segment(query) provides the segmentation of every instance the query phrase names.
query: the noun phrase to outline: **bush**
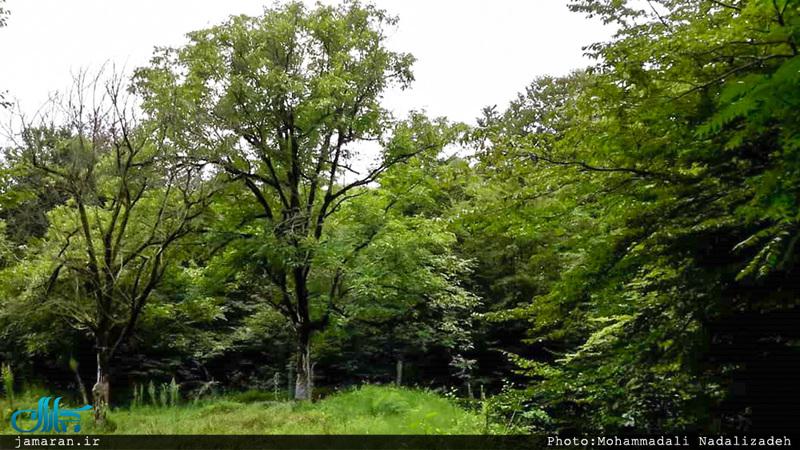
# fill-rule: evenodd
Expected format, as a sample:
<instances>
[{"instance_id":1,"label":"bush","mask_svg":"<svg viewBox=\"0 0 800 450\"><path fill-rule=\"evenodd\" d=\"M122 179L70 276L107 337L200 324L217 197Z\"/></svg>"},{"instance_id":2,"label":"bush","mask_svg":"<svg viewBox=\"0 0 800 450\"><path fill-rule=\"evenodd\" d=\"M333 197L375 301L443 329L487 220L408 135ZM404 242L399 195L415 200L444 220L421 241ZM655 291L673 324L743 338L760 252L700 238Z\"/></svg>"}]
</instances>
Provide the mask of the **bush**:
<instances>
[{"instance_id":1,"label":"bush","mask_svg":"<svg viewBox=\"0 0 800 450\"><path fill-rule=\"evenodd\" d=\"M180 388L176 381L174 376L168 386L169 390L169 400L170 406L174 407L178 405L179 399L179 392Z\"/></svg>"},{"instance_id":2,"label":"bush","mask_svg":"<svg viewBox=\"0 0 800 450\"><path fill-rule=\"evenodd\" d=\"M277 396L274 392L264 391L256 389L251 389L243 392L237 392L229 395L228 398L233 401L244 403L286 400L287 396L280 392Z\"/></svg>"}]
</instances>

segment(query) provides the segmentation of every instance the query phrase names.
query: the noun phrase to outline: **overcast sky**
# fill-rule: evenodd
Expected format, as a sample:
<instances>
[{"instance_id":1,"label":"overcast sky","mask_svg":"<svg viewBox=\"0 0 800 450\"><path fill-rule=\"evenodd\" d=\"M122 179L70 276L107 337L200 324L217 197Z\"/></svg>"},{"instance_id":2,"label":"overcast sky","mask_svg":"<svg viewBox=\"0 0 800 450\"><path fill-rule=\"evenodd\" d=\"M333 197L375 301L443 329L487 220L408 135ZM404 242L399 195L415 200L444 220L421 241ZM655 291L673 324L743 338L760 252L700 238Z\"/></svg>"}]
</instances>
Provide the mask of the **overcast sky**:
<instances>
[{"instance_id":1,"label":"overcast sky","mask_svg":"<svg viewBox=\"0 0 800 450\"><path fill-rule=\"evenodd\" d=\"M425 108L429 114L472 123L484 106L498 104L501 108L537 76L547 74L560 75L591 63L583 55L582 46L608 39L612 31L600 23L568 10L566 0L375 0L378 6L401 18L388 44L394 50L413 53L418 60L414 67L415 80L411 90L387 93L386 105L400 115L411 109ZM23 111L30 114L45 102L50 92L63 89L70 84L72 72L82 68L97 69L107 60L131 68L146 64L155 46L178 46L185 42L185 33L220 23L233 14L259 14L267 2L250 0L7 0L6 6L11 12L7 27L0 29L0 89L21 102Z\"/></svg>"}]
</instances>

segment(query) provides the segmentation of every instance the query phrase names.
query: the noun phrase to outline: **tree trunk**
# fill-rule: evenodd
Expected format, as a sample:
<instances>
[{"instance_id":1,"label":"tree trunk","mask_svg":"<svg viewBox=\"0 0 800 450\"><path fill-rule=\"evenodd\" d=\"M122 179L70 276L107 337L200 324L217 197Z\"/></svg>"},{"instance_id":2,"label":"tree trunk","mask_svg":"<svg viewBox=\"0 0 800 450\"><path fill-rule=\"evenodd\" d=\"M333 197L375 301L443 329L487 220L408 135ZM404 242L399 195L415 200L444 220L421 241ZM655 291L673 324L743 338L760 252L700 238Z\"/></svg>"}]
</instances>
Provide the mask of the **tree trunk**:
<instances>
[{"instance_id":1,"label":"tree trunk","mask_svg":"<svg viewBox=\"0 0 800 450\"><path fill-rule=\"evenodd\" d=\"M81 395L84 405L89 404L89 401L85 386L80 375L78 364L75 360L74 365L73 363L74 360L70 362L70 367L73 371L75 375L78 386L79 391Z\"/></svg>"},{"instance_id":2,"label":"tree trunk","mask_svg":"<svg viewBox=\"0 0 800 450\"><path fill-rule=\"evenodd\" d=\"M301 324L298 331L297 354L297 363L296 367L297 373L295 395L295 399L300 400L310 400L313 387L313 365L311 364L310 331L310 324Z\"/></svg>"},{"instance_id":3,"label":"tree trunk","mask_svg":"<svg viewBox=\"0 0 800 450\"><path fill-rule=\"evenodd\" d=\"M101 425L105 425L106 421L106 410L108 406L110 398L110 376L109 378L110 366L109 362L110 356L107 347L103 346L98 346L97 355L97 369L96 382L92 389L93 404L95 423Z\"/></svg>"},{"instance_id":4,"label":"tree trunk","mask_svg":"<svg viewBox=\"0 0 800 450\"><path fill-rule=\"evenodd\" d=\"M398 386L402 385L403 365L403 360L399 358L397 359L396 368L396 377L395 384Z\"/></svg>"},{"instance_id":5,"label":"tree trunk","mask_svg":"<svg viewBox=\"0 0 800 450\"><path fill-rule=\"evenodd\" d=\"M294 387L295 379L294 374L294 370L295 366L293 362L289 361L291 362L287 365L287 393L289 398L293 397L295 392Z\"/></svg>"},{"instance_id":6,"label":"tree trunk","mask_svg":"<svg viewBox=\"0 0 800 450\"><path fill-rule=\"evenodd\" d=\"M295 400L310 400L313 388L313 366L311 362L311 340L312 326L310 315L310 297L307 284L307 278L310 267L303 265L293 267L293 276L295 284L295 290L297 301L297 319L295 327L297 334L296 368L297 374L295 396Z\"/></svg>"}]
</instances>

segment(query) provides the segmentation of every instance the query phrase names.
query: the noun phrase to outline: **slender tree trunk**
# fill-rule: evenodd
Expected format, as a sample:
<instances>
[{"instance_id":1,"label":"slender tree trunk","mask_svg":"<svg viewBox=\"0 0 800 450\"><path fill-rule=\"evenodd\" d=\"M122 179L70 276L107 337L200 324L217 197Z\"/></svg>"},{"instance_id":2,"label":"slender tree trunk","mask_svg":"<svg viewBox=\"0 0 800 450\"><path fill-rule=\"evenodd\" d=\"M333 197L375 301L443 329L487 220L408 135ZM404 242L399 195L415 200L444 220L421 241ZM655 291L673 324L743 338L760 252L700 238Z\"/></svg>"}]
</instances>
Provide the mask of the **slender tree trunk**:
<instances>
[{"instance_id":1,"label":"slender tree trunk","mask_svg":"<svg viewBox=\"0 0 800 450\"><path fill-rule=\"evenodd\" d=\"M110 353L108 348L104 345L98 344L97 353L97 369L96 382L92 389L94 415L96 424L104 425L106 421L106 412L110 399Z\"/></svg>"},{"instance_id":2,"label":"slender tree trunk","mask_svg":"<svg viewBox=\"0 0 800 450\"><path fill-rule=\"evenodd\" d=\"M287 367L287 393L289 398L293 397L295 392L294 385L296 381L294 375L295 364L291 360Z\"/></svg>"},{"instance_id":3,"label":"slender tree trunk","mask_svg":"<svg viewBox=\"0 0 800 450\"><path fill-rule=\"evenodd\" d=\"M396 377L395 384L398 386L402 385L403 365L403 360L400 358L398 358L396 364Z\"/></svg>"},{"instance_id":4,"label":"slender tree trunk","mask_svg":"<svg viewBox=\"0 0 800 450\"><path fill-rule=\"evenodd\" d=\"M80 375L79 368L77 362L73 365L71 361L70 366L73 371L75 375L78 386L79 391L81 395L84 405L89 404L89 401L85 386Z\"/></svg>"},{"instance_id":5,"label":"slender tree trunk","mask_svg":"<svg viewBox=\"0 0 800 450\"><path fill-rule=\"evenodd\" d=\"M297 373L295 395L295 399L300 400L307 400L311 398L311 393L313 389L313 365L311 364L310 331L310 324L300 324L298 331L297 354L297 363L296 367Z\"/></svg>"}]
</instances>

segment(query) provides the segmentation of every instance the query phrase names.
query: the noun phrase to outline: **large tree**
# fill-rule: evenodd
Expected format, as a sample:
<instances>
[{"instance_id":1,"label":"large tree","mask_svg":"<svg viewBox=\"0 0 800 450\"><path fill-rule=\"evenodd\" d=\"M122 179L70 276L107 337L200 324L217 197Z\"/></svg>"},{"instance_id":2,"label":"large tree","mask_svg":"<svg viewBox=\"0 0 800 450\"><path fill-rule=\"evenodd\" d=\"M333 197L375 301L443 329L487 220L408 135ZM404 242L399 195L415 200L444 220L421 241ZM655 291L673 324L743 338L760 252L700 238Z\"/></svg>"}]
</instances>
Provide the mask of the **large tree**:
<instances>
[{"instance_id":1,"label":"large tree","mask_svg":"<svg viewBox=\"0 0 800 450\"><path fill-rule=\"evenodd\" d=\"M175 151L157 125L140 123L136 119L134 106L120 77L114 76L103 82L102 72L96 78L77 75L73 88L47 113L39 115L36 121L25 121L12 150L7 154L31 176L22 186L33 189L30 179L39 181L41 190L54 189L63 194L63 201L46 211L46 230L42 237L30 239L19 263L9 267L3 272L4 286L10 298L2 314L24 323L46 315L52 320L88 334L94 340L97 365L96 383L93 390L96 418L101 418L110 395L110 377L114 356L131 336L146 305L178 250L175 244L194 230L193 224L204 212L210 198L198 169L175 164Z\"/></svg>"},{"instance_id":2,"label":"large tree","mask_svg":"<svg viewBox=\"0 0 800 450\"><path fill-rule=\"evenodd\" d=\"M391 85L405 88L412 79L410 68L414 57L387 49L385 28L393 26L397 19L374 7L349 1L337 7L320 6L310 11L300 2L266 9L260 17L237 16L222 25L188 34L191 42L183 48L162 50L153 58L151 66L137 71L138 89L144 96L144 106L154 120L171 125L168 139L186 151L187 163L205 167L211 164L217 172L243 184L260 206L262 218L267 219L271 254L264 272L275 292L270 300L291 323L297 337L297 367L296 398L308 399L313 380L310 343L315 324L312 320L309 278L314 266L315 249L325 237L326 223L345 203L392 166L424 152L436 153L450 138L447 127L415 115L408 125L395 125L391 116L381 105L382 92ZM353 167L358 143L378 143L383 148L376 163L362 172Z\"/></svg>"}]
</instances>

